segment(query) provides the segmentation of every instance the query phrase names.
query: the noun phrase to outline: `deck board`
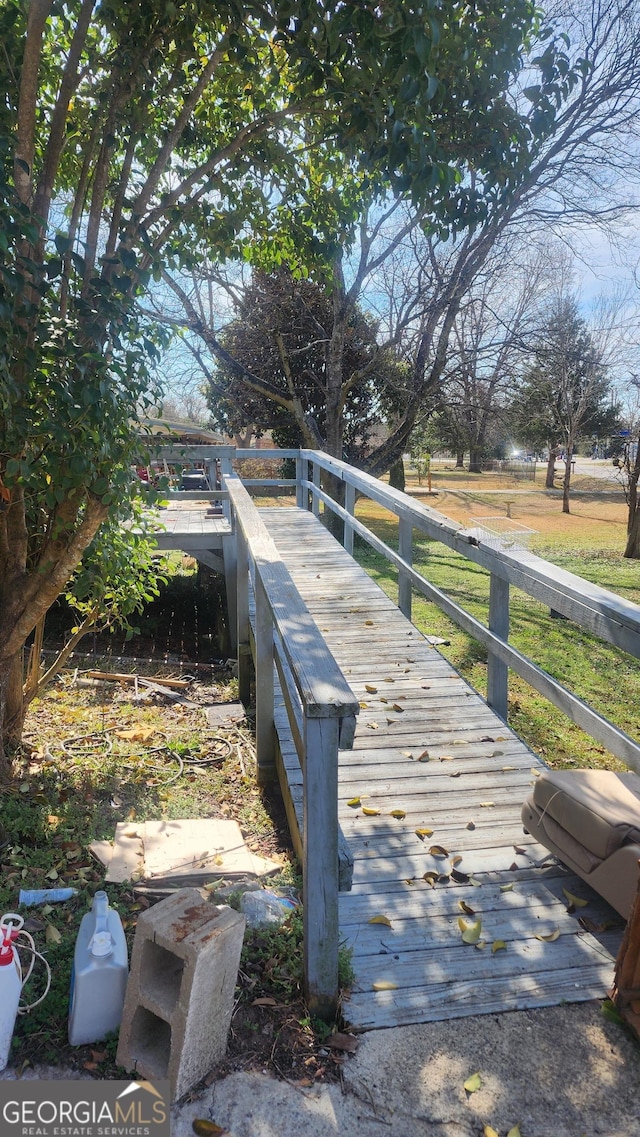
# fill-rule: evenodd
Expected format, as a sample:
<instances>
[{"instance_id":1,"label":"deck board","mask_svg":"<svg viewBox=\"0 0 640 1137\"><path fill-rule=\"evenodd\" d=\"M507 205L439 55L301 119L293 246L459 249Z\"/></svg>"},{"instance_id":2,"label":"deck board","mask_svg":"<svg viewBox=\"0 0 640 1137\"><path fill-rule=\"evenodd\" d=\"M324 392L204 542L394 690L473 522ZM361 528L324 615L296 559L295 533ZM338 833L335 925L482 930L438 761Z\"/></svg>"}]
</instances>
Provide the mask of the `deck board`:
<instances>
[{"instance_id":1,"label":"deck board","mask_svg":"<svg viewBox=\"0 0 640 1137\"><path fill-rule=\"evenodd\" d=\"M523 833L519 809L543 763L465 682L312 515L301 510L266 507L259 510L301 594L361 705L353 750L341 751L338 786L340 827L355 861L352 891L340 895L340 934L351 949L355 981L342 1009L346 1019L357 1030L603 998L613 978L613 956L622 933L622 921L584 883L558 865L545 849ZM302 776L280 712L283 760L289 777L290 805L301 827ZM462 901L482 920L483 949L462 943L458 920ZM562 888L589 900L589 906L569 915ZM347 803L355 798L380 812L372 817ZM453 856L462 858L454 867L467 878L457 883L450 876ZM444 877L431 888L422 875L434 870ZM376 914L388 917L392 927L367 922ZM420 840L416 828L431 828L433 836ZM433 856L430 846L441 845L449 856ZM536 935L559 932L554 941L537 940ZM495 940L504 940L507 948L491 951ZM391 809L405 811L405 818L391 818ZM380 981L395 985L387 990L374 990Z\"/></svg>"}]
</instances>

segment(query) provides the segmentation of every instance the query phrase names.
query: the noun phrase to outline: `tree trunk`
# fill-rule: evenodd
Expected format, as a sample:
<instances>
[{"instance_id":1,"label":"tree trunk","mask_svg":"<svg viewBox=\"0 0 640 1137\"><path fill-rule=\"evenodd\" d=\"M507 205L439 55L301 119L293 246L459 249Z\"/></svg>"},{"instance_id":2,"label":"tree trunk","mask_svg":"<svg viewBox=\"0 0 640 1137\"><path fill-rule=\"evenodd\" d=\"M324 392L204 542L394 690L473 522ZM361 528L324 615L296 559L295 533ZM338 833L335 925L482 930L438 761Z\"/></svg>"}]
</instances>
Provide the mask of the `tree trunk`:
<instances>
[{"instance_id":1,"label":"tree trunk","mask_svg":"<svg viewBox=\"0 0 640 1137\"><path fill-rule=\"evenodd\" d=\"M464 468L464 451L456 451L456 464L455 468L460 469Z\"/></svg>"},{"instance_id":2,"label":"tree trunk","mask_svg":"<svg viewBox=\"0 0 640 1137\"><path fill-rule=\"evenodd\" d=\"M405 478L405 472L403 459L400 458L391 465L389 472L389 485L392 487L404 492L406 483Z\"/></svg>"},{"instance_id":3,"label":"tree trunk","mask_svg":"<svg viewBox=\"0 0 640 1137\"><path fill-rule=\"evenodd\" d=\"M549 450L549 456L547 464L545 482L545 489L554 489L554 482L555 464L558 452L557 448Z\"/></svg>"},{"instance_id":4,"label":"tree trunk","mask_svg":"<svg viewBox=\"0 0 640 1137\"><path fill-rule=\"evenodd\" d=\"M629 481L627 493L628 514L627 523L627 542L623 556L629 559L640 559L640 500L638 494L638 484L640 480L640 445L638 445L634 467L629 469Z\"/></svg>"},{"instance_id":5,"label":"tree trunk","mask_svg":"<svg viewBox=\"0 0 640 1137\"><path fill-rule=\"evenodd\" d=\"M482 473L482 467L481 460L482 454L481 450L472 448L470 452L469 468L469 472L476 473Z\"/></svg>"},{"instance_id":6,"label":"tree trunk","mask_svg":"<svg viewBox=\"0 0 640 1137\"><path fill-rule=\"evenodd\" d=\"M9 755L7 751L18 745L21 740L25 714L23 695L24 652L21 648L14 656L0 661L0 776L6 776L9 772Z\"/></svg>"},{"instance_id":7,"label":"tree trunk","mask_svg":"<svg viewBox=\"0 0 640 1137\"><path fill-rule=\"evenodd\" d=\"M567 454L565 461L565 469L563 479L563 490L562 513L570 514L570 492L571 470L572 448L568 447Z\"/></svg>"}]
</instances>

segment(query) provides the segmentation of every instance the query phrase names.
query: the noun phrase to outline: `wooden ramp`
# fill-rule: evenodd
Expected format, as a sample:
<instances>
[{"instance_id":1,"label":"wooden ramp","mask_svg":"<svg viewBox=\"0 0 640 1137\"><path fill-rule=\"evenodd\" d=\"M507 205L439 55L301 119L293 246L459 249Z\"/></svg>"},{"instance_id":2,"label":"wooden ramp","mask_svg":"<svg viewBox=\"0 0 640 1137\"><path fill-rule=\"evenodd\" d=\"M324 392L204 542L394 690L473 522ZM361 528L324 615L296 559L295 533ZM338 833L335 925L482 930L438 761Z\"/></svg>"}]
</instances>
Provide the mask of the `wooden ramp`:
<instances>
[{"instance_id":1,"label":"wooden ramp","mask_svg":"<svg viewBox=\"0 0 640 1137\"><path fill-rule=\"evenodd\" d=\"M341 750L338 789L341 827L354 862L353 889L340 895L340 936L353 950L354 985L342 1012L355 1029L369 1029L604 997L613 977L613 959L622 930L620 919L579 880L562 869L523 831L519 810L542 764L415 628L311 513L302 510L266 507L259 511L310 611L361 705L353 750ZM301 775L284 725L286 716L276 715L289 784L288 810L301 829ZM461 918L468 927L481 920L480 945L462 942ZM590 902L571 914L563 888Z\"/></svg>"}]
</instances>

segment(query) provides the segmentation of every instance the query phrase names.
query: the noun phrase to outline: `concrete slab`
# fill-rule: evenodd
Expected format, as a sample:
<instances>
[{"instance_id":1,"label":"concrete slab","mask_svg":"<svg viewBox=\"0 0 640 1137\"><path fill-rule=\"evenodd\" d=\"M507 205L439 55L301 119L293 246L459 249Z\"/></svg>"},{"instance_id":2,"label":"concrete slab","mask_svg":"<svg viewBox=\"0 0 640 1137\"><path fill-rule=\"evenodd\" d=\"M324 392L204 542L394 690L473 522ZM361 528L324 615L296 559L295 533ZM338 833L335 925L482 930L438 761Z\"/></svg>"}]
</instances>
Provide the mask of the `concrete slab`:
<instances>
[{"instance_id":1,"label":"concrete slab","mask_svg":"<svg viewBox=\"0 0 640 1137\"><path fill-rule=\"evenodd\" d=\"M174 1107L171 1137L193 1137L192 1121L203 1117L224 1127L231 1137L330 1137L378 1137L389 1132L394 1137L480 1137L488 1124L502 1137L518 1124L522 1137L640 1137L640 1053L623 1029L605 1020L597 1002L378 1031L363 1036L357 1054L345 1061L343 1086L296 1087L260 1074L237 1073L215 1083L194 1101ZM476 1093L466 1094L463 1081L478 1071L483 1084Z\"/></svg>"}]
</instances>

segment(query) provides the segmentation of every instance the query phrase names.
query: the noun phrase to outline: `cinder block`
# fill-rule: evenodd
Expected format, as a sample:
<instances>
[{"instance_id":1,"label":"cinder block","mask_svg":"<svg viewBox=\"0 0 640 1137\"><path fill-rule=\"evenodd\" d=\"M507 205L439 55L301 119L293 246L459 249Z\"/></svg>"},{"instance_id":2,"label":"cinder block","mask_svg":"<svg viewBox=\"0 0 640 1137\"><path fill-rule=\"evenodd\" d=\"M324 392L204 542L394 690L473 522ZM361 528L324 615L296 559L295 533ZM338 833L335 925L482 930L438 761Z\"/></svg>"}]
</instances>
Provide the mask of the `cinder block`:
<instances>
[{"instance_id":1,"label":"cinder block","mask_svg":"<svg viewBox=\"0 0 640 1137\"><path fill-rule=\"evenodd\" d=\"M225 1055L245 926L245 916L225 906L218 907L204 900L196 889L182 889L143 913L138 919L116 1059L124 1068L150 1079L169 1078L173 1099L179 1098L203 1077Z\"/></svg>"}]
</instances>

